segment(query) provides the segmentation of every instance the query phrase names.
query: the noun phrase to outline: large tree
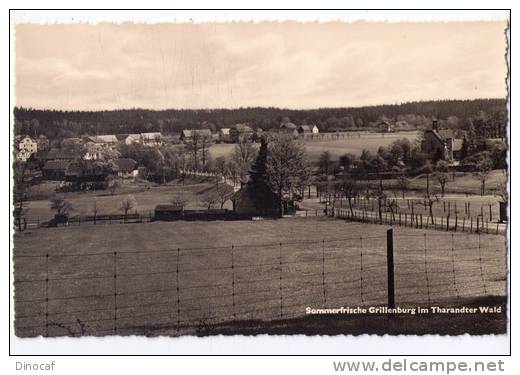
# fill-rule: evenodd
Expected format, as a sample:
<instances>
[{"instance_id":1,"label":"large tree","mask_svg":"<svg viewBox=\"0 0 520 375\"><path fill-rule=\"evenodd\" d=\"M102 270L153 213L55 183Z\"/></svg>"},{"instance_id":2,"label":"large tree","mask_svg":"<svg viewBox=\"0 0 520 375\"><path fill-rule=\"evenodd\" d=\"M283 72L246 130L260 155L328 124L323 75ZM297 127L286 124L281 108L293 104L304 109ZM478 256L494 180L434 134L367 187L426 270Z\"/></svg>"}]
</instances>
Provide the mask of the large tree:
<instances>
[{"instance_id":1,"label":"large tree","mask_svg":"<svg viewBox=\"0 0 520 375\"><path fill-rule=\"evenodd\" d=\"M244 139L239 141L235 146L234 151L232 158L234 168L236 168L236 174L240 180L241 184L243 184L247 182L249 172L250 168L256 157L256 149L254 144Z\"/></svg>"},{"instance_id":2,"label":"large tree","mask_svg":"<svg viewBox=\"0 0 520 375\"><path fill-rule=\"evenodd\" d=\"M27 163L16 161L13 166L13 187L14 209L13 211L15 223L17 226L19 231L22 231L24 227L22 224L24 219L27 212L27 205L29 185L29 178L30 180L29 172L27 167Z\"/></svg>"},{"instance_id":3,"label":"large tree","mask_svg":"<svg viewBox=\"0 0 520 375\"><path fill-rule=\"evenodd\" d=\"M447 162L443 160L439 160L436 165L435 168L435 175L434 175L440 186L441 190L441 197L444 197L446 184L449 180L448 173L448 164Z\"/></svg>"},{"instance_id":4,"label":"large tree","mask_svg":"<svg viewBox=\"0 0 520 375\"><path fill-rule=\"evenodd\" d=\"M289 199L301 199L302 193L309 182L311 177L310 167L307 159L305 149L302 142L295 139L290 134L277 134L271 138L268 147L268 153L266 167L269 185L275 194L277 194L281 203L280 210L280 215L283 215L283 201Z\"/></svg>"}]
</instances>

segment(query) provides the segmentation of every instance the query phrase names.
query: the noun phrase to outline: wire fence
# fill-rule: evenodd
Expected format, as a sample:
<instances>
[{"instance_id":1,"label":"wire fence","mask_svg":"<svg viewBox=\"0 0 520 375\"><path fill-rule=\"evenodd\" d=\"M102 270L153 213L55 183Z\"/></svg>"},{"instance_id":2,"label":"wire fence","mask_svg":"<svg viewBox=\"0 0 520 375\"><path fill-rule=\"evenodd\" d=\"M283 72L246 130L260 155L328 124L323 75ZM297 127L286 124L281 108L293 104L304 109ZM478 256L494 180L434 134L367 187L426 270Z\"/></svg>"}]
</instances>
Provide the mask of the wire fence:
<instances>
[{"instance_id":1,"label":"wire fence","mask_svg":"<svg viewBox=\"0 0 520 375\"><path fill-rule=\"evenodd\" d=\"M17 336L72 336L117 334L174 335L208 332L217 325L248 321L272 321L303 317L307 308L327 308L386 305L388 296L387 271L387 237L383 230L380 235L317 240L196 248L172 248L137 251L121 248L111 251L66 253L62 250L51 253L31 254L17 252L14 257L15 279L15 328ZM441 236L429 233L407 234L396 235L394 244L395 300L399 306L444 305L470 297L505 294L507 269L504 245L491 236L469 235L460 233Z\"/></svg>"},{"instance_id":2,"label":"wire fence","mask_svg":"<svg viewBox=\"0 0 520 375\"><path fill-rule=\"evenodd\" d=\"M419 213L396 212L387 210L375 211L359 209L339 208L327 209L327 215L330 216L353 221L377 224L383 224L407 227L419 229L429 229L445 231L464 232L468 233L503 234L507 233L507 223L495 222L490 222L482 216L471 217L467 218L456 215L452 216L440 217Z\"/></svg>"}]
</instances>

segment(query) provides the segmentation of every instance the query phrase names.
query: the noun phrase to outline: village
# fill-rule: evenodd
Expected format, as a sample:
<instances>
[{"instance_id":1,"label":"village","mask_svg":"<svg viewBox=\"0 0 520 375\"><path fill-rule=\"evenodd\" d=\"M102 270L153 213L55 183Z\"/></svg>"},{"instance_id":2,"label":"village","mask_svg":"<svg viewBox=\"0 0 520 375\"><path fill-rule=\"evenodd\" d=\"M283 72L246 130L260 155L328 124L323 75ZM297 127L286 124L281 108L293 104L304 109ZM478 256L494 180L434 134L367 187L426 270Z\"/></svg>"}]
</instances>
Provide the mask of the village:
<instances>
[{"instance_id":1,"label":"village","mask_svg":"<svg viewBox=\"0 0 520 375\"><path fill-rule=\"evenodd\" d=\"M494 49L504 37L504 22L482 26L494 42L483 47L479 32L463 33L449 24L335 23L252 23L72 24L19 25L16 32L16 104L12 107L11 162L12 215L10 220L14 333L18 337L242 335L272 334L335 335L359 334L464 335L502 334L507 331L507 238L510 224L508 110L502 73L481 73L503 65L503 50ZM434 313L432 308L488 308L489 314ZM334 311L342 307L364 312L353 314L312 314L317 311ZM462 45L469 47L461 54L454 53ZM414 308L426 313L409 314ZM69 31L75 42L66 41Z\"/></svg>"},{"instance_id":2,"label":"village","mask_svg":"<svg viewBox=\"0 0 520 375\"><path fill-rule=\"evenodd\" d=\"M24 192L17 202L20 214L17 228L48 225L67 224L69 220L96 221L114 214L114 219L131 214L137 219L139 211L150 219L179 218L192 208L201 217L251 218L264 216L279 217L286 215L334 215L334 208L349 207L351 212L368 202L373 212L375 200L378 213L399 210L413 214L413 205L429 200L432 206L438 205L447 193L452 193L451 202L444 201L444 214L446 204L453 205L457 215L456 201L465 206L465 217L481 216L480 222L505 222L505 200L498 170L503 164L504 138L487 138L479 153L469 153L470 141L466 131L440 128L436 118L422 131L394 130L398 127L385 119L371 132L321 133L316 125L296 125L286 118L277 129L262 130L243 123L213 131L209 128L185 129L176 135L158 132L100 135L69 138L51 142L43 135L36 138L21 134L15 138L15 161L20 170ZM281 192L272 192L273 186L264 175L265 188L272 199L252 205L250 201L251 173L260 145L282 137L304 148L323 143L319 152L311 156L305 155L305 173L298 191L292 187ZM30 194L40 194L46 190L49 201L56 200L65 207L56 211L54 219L49 211L37 206L31 210ZM132 192L141 190L158 189L163 200L140 207ZM178 186L185 186L187 178L210 187L200 196L174 192ZM105 196L100 200L111 201L112 208L95 201L88 210L82 202L74 211L74 201L97 193ZM350 144L364 142L368 145L356 154L349 151ZM345 151L335 160L327 146L334 149L343 145ZM469 195L481 198L474 203L475 215L469 215ZM388 145L370 149L372 139ZM167 184L172 188L171 197L163 197ZM467 189L457 181L471 180ZM406 209L401 204L407 194ZM429 212L431 219L435 220L433 212ZM214 151L220 156L212 157ZM203 208L211 211L201 212Z\"/></svg>"}]
</instances>

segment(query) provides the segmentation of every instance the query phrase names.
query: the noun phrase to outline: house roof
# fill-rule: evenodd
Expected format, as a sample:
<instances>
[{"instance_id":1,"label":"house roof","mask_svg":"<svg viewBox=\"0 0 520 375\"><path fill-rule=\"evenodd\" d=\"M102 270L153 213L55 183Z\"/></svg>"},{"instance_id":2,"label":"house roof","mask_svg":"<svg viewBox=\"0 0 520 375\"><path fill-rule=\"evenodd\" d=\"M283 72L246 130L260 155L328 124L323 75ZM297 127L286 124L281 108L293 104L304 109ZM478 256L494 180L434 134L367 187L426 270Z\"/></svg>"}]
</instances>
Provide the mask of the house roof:
<instances>
[{"instance_id":1,"label":"house roof","mask_svg":"<svg viewBox=\"0 0 520 375\"><path fill-rule=\"evenodd\" d=\"M53 149L50 149L46 156L47 161L48 160L70 160L68 161L75 159L76 155L70 152L63 151L56 148L51 148Z\"/></svg>"},{"instance_id":2,"label":"house roof","mask_svg":"<svg viewBox=\"0 0 520 375\"><path fill-rule=\"evenodd\" d=\"M135 160L128 158L119 158L114 161L120 172L131 172L136 169L136 164L137 164Z\"/></svg>"},{"instance_id":3,"label":"house roof","mask_svg":"<svg viewBox=\"0 0 520 375\"><path fill-rule=\"evenodd\" d=\"M159 132L149 132L147 133L141 133L140 135L143 139L144 140L154 140L162 137L162 134Z\"/></svg>"},{"instance_id":4,"label":"house roof","mask_svg":"<svg viewBox=\"0 0 520 375\"><path fill-rule=\"evenodd\" d=\"M231 128L239 132L239 133L246 132L251 132L253 131L251 127L249 125L240 123L238 124L234 124Z\"/></svg>"},{"instance_id":5,"label":"house roof","mask_svg":"<svg viewBox=\"0 0 520 375\"><path fill-rule=\"evenodd\" d=\"M453 143L452 148L453 151L460 151L462 149L463 139L453 139Z\"/></svg>"},{"instance_id":6,"label":"house roof","mask_svg":"<svg viewBox=\"0 0 520 375\"><path fill-rule=\"evenodd\" d=\"M290 123L282 123L280 126L280 128L287 129L296 129L296 125L294 123L288 122Z\"/></svg>"},{"instance_id":7,"label":"house roof","mask_svg":"<svg viewBox=\"0 0 520 375\"><path fill-rule=\"evenodd\" d=\"M311 126L307 125L300 125L298 128L298 130L304 132L304 133L311 132L312 132L312 130Z\"/></svg>"},{"instance_id":8,"label":"house roof","mask_svg":"<svg viewBox=\"0 0 520 375\"><path fill-rule=\"evenodd\" d=\"M221 130L220 128L220 133L222 133L224 135L229 135L230 129L231 128L222 128Z\"/></svg>"},{"instance_id":9,"label":"house roof","mask_svg":"<svg viewBox=\"0 0 520 375\"><path fill-rule=\"evenodd\" d=\"M437 132L442 139L454 138L454 132L450 129L440 129L442 130L437 130Z\"/></svg>"},{"instance_id":10,"label":"house roof","mask_svg":"<svg viewBox=\"0 0 520 375\"><path fill-rule=\"evenodd\" d=\"M427 133L431 133L437 138L439 142L444 143L445 141L443 137L438 133L438 131L431 129L427 129L426 131L425 129L425 134Z\"/></svg>"},{"instance_id":11,"label":"house roof","mask_svg":"<svg viewBox=\"0 0 520 375\"><path fill-rule=\"evenodd\" d=\"M180 204L160 204L155 207L155 211L167 211L165 212L172 211L182 211L182 205Z\"/></svg>"},{"instance_id":12,"label":"house roof","mask_svg":"<svg viewBox=\"0 0 520 375\"><path fill-rule=\"evenodd\" d=\"M191 137L195 134L202 135L200 136L208 135L206 136L211 136L212 134L210 129L184 129L182 132L182 136L185 137Z\"/></svg>"},{"instance_id":13,"label":"house roof","mask_svg":"<svg viewBox=\"0 0 520 375\"><path fill-rule=\"evenodd\" d=\"M87 138L91 141L95 143L117 143L118 141L117 137L114 135L98 135L96 136L90 136Z\"/></svg>"},{"instance_id":14,"label":"house roof","mask_svg":"<svg viewBox=\"0 0 520 375\"><path fill-rule=\"evenodd\" d=\"M49 171L66 171L69 166L71 162L67 160L48 160L44 165L42 169L42 170Z\"/></svg>"}]
</instances>

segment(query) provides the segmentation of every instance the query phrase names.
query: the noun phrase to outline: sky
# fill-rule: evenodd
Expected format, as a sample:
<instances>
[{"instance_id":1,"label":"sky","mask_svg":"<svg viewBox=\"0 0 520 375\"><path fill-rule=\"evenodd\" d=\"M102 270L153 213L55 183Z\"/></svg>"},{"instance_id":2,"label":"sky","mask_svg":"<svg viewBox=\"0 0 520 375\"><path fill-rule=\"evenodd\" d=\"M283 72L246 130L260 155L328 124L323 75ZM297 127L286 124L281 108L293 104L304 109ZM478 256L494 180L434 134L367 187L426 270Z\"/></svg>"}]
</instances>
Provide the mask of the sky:
<instances>
[{"instance_id":1,"label":"sky","mask_svg":"<svg viewBox=\"0 0 520 375\"><path fill-rule=\"evenodd\" d=\"M232 108L252 106L269 106L298 109L392 104L420 100L498 98L507 97L505 79L507 74L505 29L507 25L504 21L482 22L373 23L365 22L344 22L314 23L280 22L242 23L98 23L38 24L20 23L15 26L15 105L43 109L80 110L104 110L128 108L164 109L171 108Z\"/></svg>"}]
</instances>

